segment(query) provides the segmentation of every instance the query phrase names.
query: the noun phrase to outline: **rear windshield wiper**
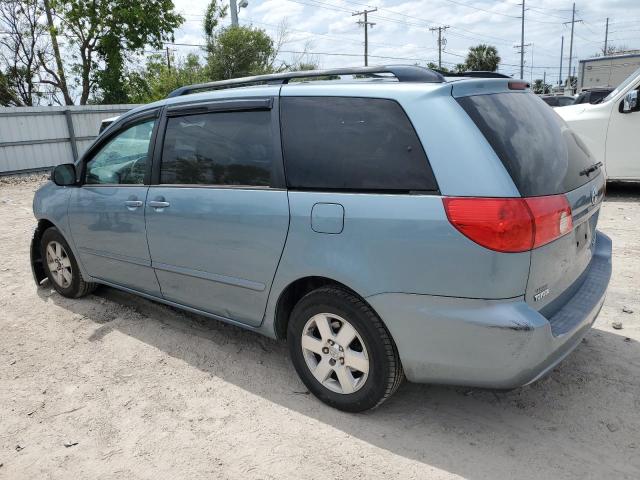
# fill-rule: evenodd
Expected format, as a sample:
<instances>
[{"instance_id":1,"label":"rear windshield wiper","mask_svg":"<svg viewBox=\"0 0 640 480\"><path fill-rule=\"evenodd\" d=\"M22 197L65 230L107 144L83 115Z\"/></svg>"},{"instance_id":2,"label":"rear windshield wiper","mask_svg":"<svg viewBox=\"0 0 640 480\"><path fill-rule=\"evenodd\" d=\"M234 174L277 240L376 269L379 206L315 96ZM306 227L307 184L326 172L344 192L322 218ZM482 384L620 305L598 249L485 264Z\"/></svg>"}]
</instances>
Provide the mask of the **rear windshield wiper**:
<instances>
[{"instance_id":1,"label":"rear windshield wiper","mask_svg":"<svg viewBox=\"0 0 640 480\"><path fill-rule=\"evenodd\" d=\"M586 168L580 172L580 175L586 175L587 177L593 172L597 170L602 166L602 162L600 161Z\"/></svg>"}]
</instances>

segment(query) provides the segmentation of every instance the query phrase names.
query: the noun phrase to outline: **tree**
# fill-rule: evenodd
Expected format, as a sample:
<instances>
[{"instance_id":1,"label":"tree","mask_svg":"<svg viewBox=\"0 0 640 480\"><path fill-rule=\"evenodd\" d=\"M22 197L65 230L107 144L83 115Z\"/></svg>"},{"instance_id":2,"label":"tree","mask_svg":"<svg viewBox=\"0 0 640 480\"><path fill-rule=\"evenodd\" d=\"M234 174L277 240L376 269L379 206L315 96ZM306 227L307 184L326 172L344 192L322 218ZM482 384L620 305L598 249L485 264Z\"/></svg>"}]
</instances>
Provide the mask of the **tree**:
<instances>
[{"instance_id":1,"label":"tree","mask_svg":"<svg viewBox=\"0 0 640 480\"><path fill-rule=\"evenodd\" d=\"M23 106L20 100L16 94L14 87L10 83L7 77L0 71L0 106Z\"/></svg>"},{"instance_id":2,"label":"tree","mask_svg":"<svg viewBox=\"0 0 640 480\"><path fill-rule=\"evenodd\" d=\"M37 104L42 92L39 88L39 82L42 70L41 63L48 51L48 43L43 37L46 32L46 28L42 22L44 12L38 0L1 0L0 5L0 29L5 31L6 35L0 36L0 67L4 69L6 73L5 83L11 85L16 99L22 104L29 106Z\"/></svg>"},{"instance_id":3,"label":"tree","mask_svg":"<svg viewBox=\"0 0 640 480\"><path fill-rule=\"evenodd\" d=\"M209 80L207 76L205 67L201 64L198 56L192 53L184 59L172 59L172 67L168 68L164 55L154 55L149 58L143 72L134 72L128 75L125 82L125 88L128 97L132 103L147 103L165 98L172 91L182 86L192 84L205 82Z\"/></svg>"},{"instance_id":4,"label":"tree","mask_svg":"<svg viewBox=\"0 0 640 480\"><path fill-rule=\"evenodd\" d=\"M470 48L464 64L467 70L476 71L496 71L501 60L495 47L490 45L482 44Z\"/></svg>"},{"instance_id":5,"label":"tree","mask_svg":"<svg viewBox=\"0 0 640 480\"><path fill-rule=\"evenodd\" d=\"M607 47L606 52L603 52L604 48L598 51L594 55L594 57L600 57L604 55L607 56L619 54L623 54L630 51L628 45L622 44L617 46L613 44L608 44Z\"/></svg>"},{"instance_id":6,"label":"tree","mask_svg":"<svg viewBox=\"0 0 640 480\"><path fill-rule=\"evenodd\" d=\"M273 62L277 53L273 40L267 35L265 31L257 28L241 26L237 27L231 26L215 33L207 44L207 63L210 77L215 80L220 80L267 73L273 71Z\"/></svg>"},{"instance_id":7,"label":"tree","mask_svg":"<svg viewBox=\"0 0 640 480\"><path fill-rule=\"evenodd\" d=\"M552 85L548 84L543 84L543 80L541 79L536 79L532 88L533 92L537 94L544 94L551 93Z\"/></svg>"},{"instance_id":8,"label":"tree","mask_svg":"<svg viewBox=\"0 0 640 480\"><path fill-rule=\"evenodd\" d=\"M205 14L203 22L203 28L207 44L213 41L220 20L226 16L228 12L228 5L224 5L220 6L216 0L211 0L205 11Z\"/></svg>"},{"instance_id":9,"label":"tree","mask_svg":"<svg viewBox=\"0 0 640 480\"><path fill-rule=\"evenodd\" d=\"M80 104L86 104L90 95L101 82L109 90L113 85L114 76L120 79L123 74L125 52L140 50L147 45L161 49L163 40L172 39L172 33L183 21L183 17L174 12L174 5L172 0L84 0L44 0L50 2L53 13L58 20L58 28L66 36L72 50L72 58L71 71L77 75L80 89ZM98 75L99 65L98 60L102 60L110 71L104 75ZM115 91L122 87L116 83Z\"/></svg>"}]
</instances>

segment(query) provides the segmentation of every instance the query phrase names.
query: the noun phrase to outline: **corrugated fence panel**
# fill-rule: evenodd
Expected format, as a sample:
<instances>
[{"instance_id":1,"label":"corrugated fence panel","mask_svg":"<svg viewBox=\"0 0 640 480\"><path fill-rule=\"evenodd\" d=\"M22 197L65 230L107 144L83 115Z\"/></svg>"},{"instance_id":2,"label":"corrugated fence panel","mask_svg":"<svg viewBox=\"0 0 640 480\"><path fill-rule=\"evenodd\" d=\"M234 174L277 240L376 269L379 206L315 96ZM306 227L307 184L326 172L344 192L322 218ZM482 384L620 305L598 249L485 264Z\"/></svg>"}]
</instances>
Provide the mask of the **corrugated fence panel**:
<instances>
[{"instance_id":1,"label":"corrugated fence panel","mask_svg":"<svg viewBox=\"0 0 640 480\"><path fill-rule=\"evenodd\" d=\"M53 107L10 107L0 108L0 175L47 168L74 160L70 132L67 115L70 117L78 155L82 155L97 136L100 124L103 119L118 116L138 105L85 105L87 106Z\"/></svg>"}]
</instances>

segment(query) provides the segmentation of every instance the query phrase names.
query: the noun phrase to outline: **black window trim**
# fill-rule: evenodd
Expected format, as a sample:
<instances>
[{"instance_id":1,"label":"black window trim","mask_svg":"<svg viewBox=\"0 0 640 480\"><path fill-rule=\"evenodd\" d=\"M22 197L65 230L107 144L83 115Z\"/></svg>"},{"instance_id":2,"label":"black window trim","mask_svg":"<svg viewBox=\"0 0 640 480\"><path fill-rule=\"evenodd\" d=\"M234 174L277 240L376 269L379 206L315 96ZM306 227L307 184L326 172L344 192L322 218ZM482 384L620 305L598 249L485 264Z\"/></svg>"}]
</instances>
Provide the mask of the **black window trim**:
<instances>
[{"instance_id":1,"label":"black window trim","mask_svg":"<svg viewBox=\"0 0 640 480\"><path fill-rule=\"evenodd\" d=\"M163 108L153 108L136 113L121 119L116 120L116 126L103 136L98 139L82 156L75 165L80 167L80 171L78 175L78 183L80 187L87 186L92 187L133 187L148 186L151 178L152 166L159 125L159 119ZM91 161L101 149L115 137L131 127L155 119L155 121L151 137L149 142L148 155L143 184L87 184L86 179L87 163Z\"/></svg>"},{"instance_id":2,"label":"black window trim","mask_svg":"<svg viewBox=\"0 0 640 480\"><path fill-rule=\"evenodd\" d=\"M155 145L150 180L150 185L155 187L176 188L204 188L227 189L274 190L281 190L286 189L284 173L284 164L281 146L279 118L279 98L275 96L267 97L263 96L233 99L209 100L165 107L162 113L158 128L158 133L155 139ZM168 118L208 113L247 112L265 110L270 111L270 122L271 136L273 143L273 157L270 186L245 185L199 184L168 184L160 182L161 163Z\"/></svg>"},{"instance_id":3,"label":"black window trim","mask_svg":"<svg viewBox=\"0 0 640 480\"><path fill-rule=\"evenodd\" d=\"M281 95L281 98L317 98L321 99L332 98L350 98L381 100L388 100L394 102L404 114L408 121L418 141L423 152L433 179L435 187L434 189L414 190L409 189L401 190L395 189L387 190L381 189L351 188L339 189L308 187L291 187L286 179L285 146L281 143L282 158L284 172L286 185L286 189L290 191L309 192L324 192L348 194L373 194L396 195L409 195L440 196L441 194L437 178L434 172L426 150L412 120L400 102L394 98L351 95ZM281 130L283 123L281 117L279 113L279 122ZM281 142L283 137L280 131Z\"/></svg>"}]
</instances>

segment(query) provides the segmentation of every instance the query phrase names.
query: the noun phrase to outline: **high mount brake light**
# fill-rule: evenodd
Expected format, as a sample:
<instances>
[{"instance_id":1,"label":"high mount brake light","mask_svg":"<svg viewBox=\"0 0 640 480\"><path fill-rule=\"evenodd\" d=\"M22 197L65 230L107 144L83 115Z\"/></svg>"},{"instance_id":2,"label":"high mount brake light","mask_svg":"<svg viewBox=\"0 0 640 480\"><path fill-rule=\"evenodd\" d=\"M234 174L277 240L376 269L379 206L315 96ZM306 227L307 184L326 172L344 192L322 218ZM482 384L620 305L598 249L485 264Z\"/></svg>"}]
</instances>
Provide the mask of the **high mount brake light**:
<instances>
[{"instance_id":1,"label":"high mount brake light","mask_svg":"<svg viewBox=\"0 0 640 480\"><path fill-rule=\"evenodd\" d=\"M508 88L511 90L525 90L530 87L530 84L526 82L522 81L509 81L508 84Z\"/></svg>"},{"instance_id":2,"label":"high mount brake light","mask_svg":"<svg viewBox=\"0 0 640 480\"><path fill-rule=\"evenodd\" d=\"M528 251L548 243L572 231L573 227L570 207L565 195L554 195L550 196L526 198L487 198L465 197L443 197L444 208L450 223L463 234L478 244L495 251L511 253Z\"/></svg>"}]
</instances>

